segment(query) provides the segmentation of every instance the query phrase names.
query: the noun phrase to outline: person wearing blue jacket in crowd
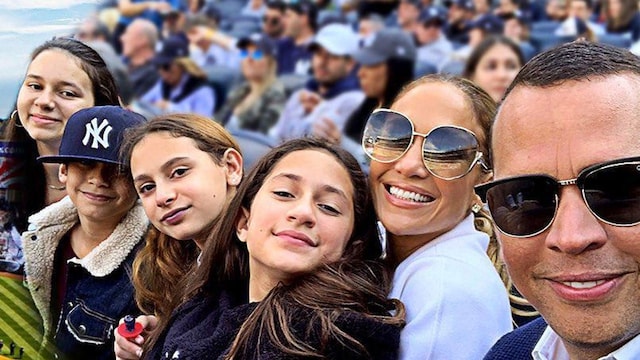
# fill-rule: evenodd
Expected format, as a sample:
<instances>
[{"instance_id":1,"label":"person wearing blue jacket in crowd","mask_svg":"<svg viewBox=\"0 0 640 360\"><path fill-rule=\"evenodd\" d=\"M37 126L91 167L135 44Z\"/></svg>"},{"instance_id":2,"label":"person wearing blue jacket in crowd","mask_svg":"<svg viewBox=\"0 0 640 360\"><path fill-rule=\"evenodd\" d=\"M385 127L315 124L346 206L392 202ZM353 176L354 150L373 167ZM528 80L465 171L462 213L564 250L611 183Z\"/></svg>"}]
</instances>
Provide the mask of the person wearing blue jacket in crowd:
<instances>
[{"instance_id":1,"label":"person wearing blue jacket in crowd","mask_svg":"<svg viewBox=\"0 0 640 360\"><path fill-rule=\"evenodd\" d=\"M160 79L148 92L141 96L140 101L151 113L172 113L181 112L196 113L208 117L212 116L216 103L214 89L208 85L205 72L189 57L189 44L185 35L173 35L162 42L162 48L152 61L158 68Z\"/></svg>"}]
</instances>

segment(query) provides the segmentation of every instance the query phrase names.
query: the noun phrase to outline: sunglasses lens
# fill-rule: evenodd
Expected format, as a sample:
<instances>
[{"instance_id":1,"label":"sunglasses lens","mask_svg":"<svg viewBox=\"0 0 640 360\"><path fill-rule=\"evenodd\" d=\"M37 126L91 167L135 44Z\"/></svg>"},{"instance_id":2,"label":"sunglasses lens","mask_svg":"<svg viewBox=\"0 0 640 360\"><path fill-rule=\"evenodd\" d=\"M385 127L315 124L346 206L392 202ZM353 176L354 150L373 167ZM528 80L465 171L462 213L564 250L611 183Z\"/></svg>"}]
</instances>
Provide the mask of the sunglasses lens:
<instances>
[{"instance_id":1,"label":"sunglasses lens","mask_svg":"<svg viewBox=\"0 0 640 360\"><path fill-rule=\"evenodd\" d=\"M556 209L556 199L557 185L554 180L545 176L528 176L519 178L510 179L495 185L487 191L487 202L496 226L505 234L520 237L532 236L546 229L553 221Z\"/></svg>"},{"instance_id":2,"label":"sunglasses lens","mask_svg":"<svg viewBox=\"0 0 640 360\"><path fill-rule=\"evenodd\" d=\"M242 49L241 51L240 49L239 55L241 59L243 59L247 58L249 54L248 50L244 49Z\"/></svg>"},{"instance_id":3,"label":"sunglasses lens","mask_svg":"<svg viewBox=\"0 0 640 360\"><path fill-rule=\"evenodd\" d=\"M463 176L468 173L477 158L478 148L478 144L477 140L473 134L466 130L454 127L445 126L437 128L430 132L426 138L423 145L423 156L426 167L435 175L444 179L453 179Z\"/></svg>"},{"instance_id":4,"label":"sunglasses lens","mask_svg":"<svg viewBox=\"0 0 640 360\"><path fill-rule=\"evenodd\" d=\"M584 194L586 202L594 214L606 222L619 225L632 225L640 222L640 162L631 162L611 166L599 169L587 174L584 179Z\"/></svg>"},{"instance_id":5,"label":"sunglasses lens","mask_svg":"<svg viewBox=\"0 0 640 360\"><path fill-rule=\"evenodd\" d=\"M362 143L366 154L372 159L381 162L391 162L397 160L404 154L411 144L412 138L412 126L410 121L403 116L394 112L384 111L375 111L369 118L365 127Z\"/></svg>"},{"instance_id":6,"label":"sunglasses lens","mask_svg":"<svg viewBox=\"0 0 640 360\"><path fill-rule=\"evenodd\" d=\"M253 52L253 56L252 56L254 60L259 60L263 58L263 54L262 51L258 50L256 50Z\"/></svg>"}]
</instances>

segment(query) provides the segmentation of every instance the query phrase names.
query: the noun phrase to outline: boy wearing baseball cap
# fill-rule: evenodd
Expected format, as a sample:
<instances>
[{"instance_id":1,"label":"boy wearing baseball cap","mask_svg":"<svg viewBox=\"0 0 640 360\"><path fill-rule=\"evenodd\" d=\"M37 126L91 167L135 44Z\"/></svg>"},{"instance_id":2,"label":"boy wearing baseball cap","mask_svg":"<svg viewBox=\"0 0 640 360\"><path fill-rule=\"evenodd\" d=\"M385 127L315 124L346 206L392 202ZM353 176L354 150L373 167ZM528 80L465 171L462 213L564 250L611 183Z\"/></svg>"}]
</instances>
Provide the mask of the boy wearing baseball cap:
<instances>
[{"instance_id":1,"label":"boy wearing baseball cap","mask_svg":"<svg viewBox=\"0 0 640 360\"><path fill-rule=\"evenodd\" d=\"M59 178L66 188L67 196L58 202L50 205L29 218L29 229L22 234L26 260L25 268L30 292L43 320L44 333L43 346L53 340L62 358L114 359L112 330L118 325L118 319L126 314L138 312L134 299L134 290L130 278L134 256L147 230L148 222L131 181L119 160L119 150L125 130L144 122L143 116L116 106L101 106L80 110L71 116L62 137L59 155L39 157L39 161L47 163L60 163Z\"/></svg>"}]
</instances>

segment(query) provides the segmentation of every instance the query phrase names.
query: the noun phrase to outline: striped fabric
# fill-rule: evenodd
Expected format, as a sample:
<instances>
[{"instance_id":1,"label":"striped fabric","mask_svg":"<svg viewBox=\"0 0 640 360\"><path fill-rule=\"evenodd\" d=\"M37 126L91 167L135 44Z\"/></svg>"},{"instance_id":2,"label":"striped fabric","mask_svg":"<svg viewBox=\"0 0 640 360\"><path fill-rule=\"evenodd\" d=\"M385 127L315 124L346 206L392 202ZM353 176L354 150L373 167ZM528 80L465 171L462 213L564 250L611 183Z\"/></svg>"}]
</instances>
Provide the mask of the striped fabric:
<instances>
[{"instance_id":1,"label":"striped fabric","mask_svg":"<svg viewBox=\"0 0 640 360\"><path fill-rule=\"evenodd\" d=\"M24 352L23 359L36 359L40 346L42 334L42 329L40 317L27 288L23 283L23 277L5 273L0 273L0 340L2 340L4 345L0 351L0 359L4 356L11 358L18 358L20 347L24 348ZM54 359L53 351L46 351L42 353L44 359ZM10 357L10 345L13 341L16 345L14 355Z\"/></svg>"}]
</instances>

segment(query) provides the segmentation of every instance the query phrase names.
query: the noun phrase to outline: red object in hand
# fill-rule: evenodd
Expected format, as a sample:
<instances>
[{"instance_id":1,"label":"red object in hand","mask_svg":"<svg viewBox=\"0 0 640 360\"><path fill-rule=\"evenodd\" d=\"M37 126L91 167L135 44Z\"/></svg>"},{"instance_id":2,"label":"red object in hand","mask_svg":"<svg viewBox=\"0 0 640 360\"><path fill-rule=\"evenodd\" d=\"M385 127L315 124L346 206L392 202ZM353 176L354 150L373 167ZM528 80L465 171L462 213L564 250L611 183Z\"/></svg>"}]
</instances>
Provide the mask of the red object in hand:
<instances>
[{"instance_id":1,"label":"red object in hand","mask_svg":"<svg viewBox=\"0 0 640 360\"><path fill-rule=\"evenodd\" d=\"M143 329L143 325L135 321L132 315L126 315L124 318L124 322L118 326L118 334L130 340L135 338L142 333Z\"/></svg>"}]
</instances>

